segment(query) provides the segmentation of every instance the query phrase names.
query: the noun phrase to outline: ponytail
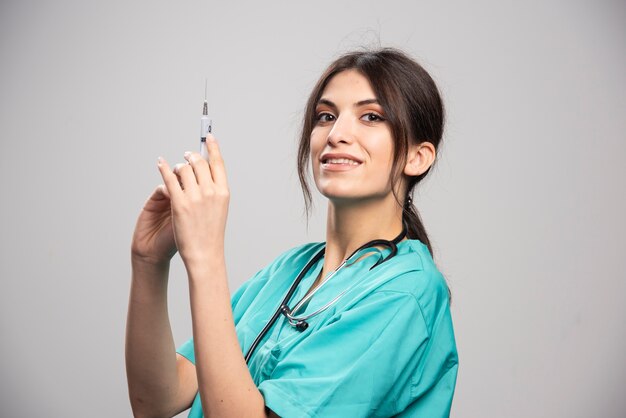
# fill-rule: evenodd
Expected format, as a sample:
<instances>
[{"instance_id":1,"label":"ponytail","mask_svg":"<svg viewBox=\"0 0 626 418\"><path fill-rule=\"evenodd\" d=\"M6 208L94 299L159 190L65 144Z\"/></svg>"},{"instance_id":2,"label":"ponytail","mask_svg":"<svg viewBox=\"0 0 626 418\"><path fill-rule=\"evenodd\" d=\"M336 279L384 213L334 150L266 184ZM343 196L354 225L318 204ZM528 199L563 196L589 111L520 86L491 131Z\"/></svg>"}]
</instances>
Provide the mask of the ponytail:
<instances>
[{"instance_id":1,"label":"ponytail","mask_svg":"<svg viewBox=\"0 0 626 418\"><path fill-rule=\"evenodd\" d=\"M412 200L411 193L408 193L403 208L403 223L407 230L407 235L409 239L417 239L425 245L433 258L434 258L432 247L419 213ZM450 289L446 282L449 303L452 303L452 294Z\"/></svg>"},{"instance_id":2,"label":"ponytail","mask_svg":"<svg viewBox=\"0 0 626 418\"><path fill-rule=\"evenodd\" d=\"M408 238L413 239L417 239L423 243L428 249L432 257L433 256L433 252L431 244L424 226L418 211L414 204L410 195L407 195L403 209L403 223L406 225Z\"/></svg>"}]
</instances>

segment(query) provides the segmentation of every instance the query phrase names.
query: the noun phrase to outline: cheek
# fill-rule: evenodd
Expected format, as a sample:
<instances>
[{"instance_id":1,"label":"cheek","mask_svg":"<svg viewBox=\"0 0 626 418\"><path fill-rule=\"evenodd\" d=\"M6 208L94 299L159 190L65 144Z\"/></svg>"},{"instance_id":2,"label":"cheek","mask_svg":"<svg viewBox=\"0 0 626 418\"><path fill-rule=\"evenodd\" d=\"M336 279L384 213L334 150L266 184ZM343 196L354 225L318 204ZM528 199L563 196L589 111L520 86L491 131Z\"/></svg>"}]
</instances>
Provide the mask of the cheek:
<instances>
[{"instance_id":1,"label":"cheek","mask_svg":"<svg viewBox=\"0 0 626 418\"><path fill-rule=\"evenodd\" d=\"M392 141L389 137L383 136L370 142L367 146L369 152L373 159L375 159L375 163L377 167L391 167L393 160L393 145Z\"/></svg>"},{"instance_id":2,"label":"cheek","mask_svg":"<svg viewBox=\"0 0 626 418\"><path fill-rule=\"evenodd\" d=\"M317 126L313 128L309 137L310 139L310 144L312 149L315 145L319 145L324 143L326 138L325 136L326 134L324 129L318 126Z\"/></svg>"},{"instance_id":3,"label":"cheek","mask_svg":"<svg viewBox=\"0 0 626 418\"><path fill-rule=\"evenodd\" d=\"M310 136L309 144L310 150L309 154L310 154L311 161L316 161L325 145L325 138L323 134L320 130L314 129Z\"/></svg>"},{"instance_id":4,"label":"cheek","mask_svg":"<svg viewBox=\"0 0 626 418\"><path fill-rule=\"evenodd\" d=\"M319 168L319 164L317 164L321 150L323 145L320 140L319 132L316 133L314 128L311 134L309 142L309 148L310 146L309 155L310 162L315 179L318 173Z\"/></svg>"}]
</instances>

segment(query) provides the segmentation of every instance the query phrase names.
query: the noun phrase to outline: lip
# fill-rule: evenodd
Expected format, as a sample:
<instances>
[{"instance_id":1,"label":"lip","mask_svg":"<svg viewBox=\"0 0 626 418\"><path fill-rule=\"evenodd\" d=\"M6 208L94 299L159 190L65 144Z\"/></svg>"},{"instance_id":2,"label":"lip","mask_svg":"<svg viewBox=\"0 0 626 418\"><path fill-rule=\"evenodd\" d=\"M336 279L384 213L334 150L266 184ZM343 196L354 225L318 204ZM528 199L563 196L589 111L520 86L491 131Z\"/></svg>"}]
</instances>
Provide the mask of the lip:
<instances>
[{"instance_id":1,"label":"lip","mask_svg":"<svg viewBox=\"0 0 626 418\"><path fill-rule=\"evenodd\" d=\"M329 171L347 171L358 167L364 162L356 157L352 155L344 153L325 153L320 156L319 160L321 164L322 169ZM346 159L351 160L359 164L356 165L351 164L347 164L325 163L324 161L330 159Z\"/></svg>"},{"instance_id":2,"label":"lip","mask_svg":"<svg viewBox=\"0 0 626 418\"><path fill-rule=\"evenodd\" d=\"M327 159L340 159L342 158L352 160L360 164L363 162L363 161L356 157L352 155L345 153L324 153L326 154L322 154L319 160L322 162Z\"/></svg>"}]
</instances>

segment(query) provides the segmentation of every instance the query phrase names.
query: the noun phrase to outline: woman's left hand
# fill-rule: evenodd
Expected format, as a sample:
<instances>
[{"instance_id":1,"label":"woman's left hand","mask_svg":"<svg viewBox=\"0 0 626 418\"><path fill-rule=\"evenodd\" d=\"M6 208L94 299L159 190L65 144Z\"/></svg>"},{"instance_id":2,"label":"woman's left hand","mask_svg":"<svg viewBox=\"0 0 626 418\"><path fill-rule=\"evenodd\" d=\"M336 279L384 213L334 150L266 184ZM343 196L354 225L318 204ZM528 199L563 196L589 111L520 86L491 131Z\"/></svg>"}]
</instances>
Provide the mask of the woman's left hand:
<instances>
[{"instance_id":1,"label":"woman's left hand","mask_svg":"<svg viewBox=\"0 0 626 418\"><path fill-rule=\"evenodd\" d=\"M178 250L186 266L205 261L208 255L216 253L223 254L224 239L230 194L223 160L220 153L218 144L210 133L206 142L209 158L209 163L199 154L194 152L184 153L188 164L178 164L173 171L164 159L159 158L158 166L171 200L173 226L174 234Z\"/></svg>"}]
</instances>

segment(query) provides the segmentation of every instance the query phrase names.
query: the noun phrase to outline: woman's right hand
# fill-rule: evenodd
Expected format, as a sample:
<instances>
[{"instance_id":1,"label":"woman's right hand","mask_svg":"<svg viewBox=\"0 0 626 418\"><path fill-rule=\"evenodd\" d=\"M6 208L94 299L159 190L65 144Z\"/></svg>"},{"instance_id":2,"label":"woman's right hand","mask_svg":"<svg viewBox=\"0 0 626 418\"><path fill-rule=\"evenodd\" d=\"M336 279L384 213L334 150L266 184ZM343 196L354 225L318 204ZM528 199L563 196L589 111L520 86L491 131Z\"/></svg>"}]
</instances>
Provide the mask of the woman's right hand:
<instances>
[{"instance_id":1,"label":"woman's right hand","mask_svg":"<svg viewBox=\"0 0 626 418\"><path fill-rule=\"evenodd\" d=\"M145 203L138 218L133 236L131 247L131 255L133 259L153 264L162 264L170 261L177 251L172 225L172 217L170 199L166 189L164 185L159 185Z\"/></svg>"}]
</instances>

